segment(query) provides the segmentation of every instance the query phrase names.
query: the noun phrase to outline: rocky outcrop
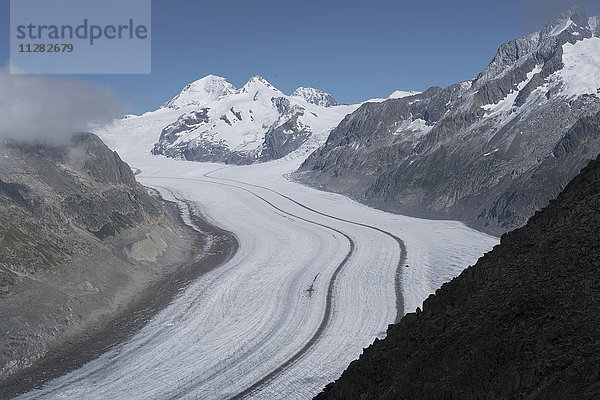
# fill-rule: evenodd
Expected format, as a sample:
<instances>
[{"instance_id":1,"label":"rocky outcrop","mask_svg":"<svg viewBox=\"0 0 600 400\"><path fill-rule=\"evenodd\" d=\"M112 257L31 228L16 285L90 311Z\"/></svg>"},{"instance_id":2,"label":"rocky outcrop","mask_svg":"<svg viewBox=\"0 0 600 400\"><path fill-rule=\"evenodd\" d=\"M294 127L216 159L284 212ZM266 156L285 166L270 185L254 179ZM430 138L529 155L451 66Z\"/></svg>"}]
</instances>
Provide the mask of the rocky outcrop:
<instances>
[{"instance_id":1,"label":"rocky outcrop","mask_svg":"<svg viewBox=\"0 0 600 400\"><path fill-rule=\"evenodd\" d=\"M587 18L583 9L576 7L550 23L541 31L502 45L491 63L476 79L443 88L433 87L421 94L364 105L343 120L331 133L326 143L306 160L296 175L299 180L330 190L345 193L371 205L396 212L424 217L460 219L475 228L497 235L522 225L533 212L546 204L590 159L590 154L600 153L600 139L593 122L600 110L600 38L597 34L596 18ZM569 155L555 160L554 151L580 120L588 121L585 144L575 141L567 150Z\"/></svg>"},{"instance_id":2,"label":"rocky outcrop","mask_svg":"<svg viewBox=\"0 0 600 400\"><path fill-rule=\"evenodd\" d=\"M312 131L311 127L301 122L301 118L305 115L305 109L298 106L289 107L282 116L266 133L260 157L261 162L281 158L297 149L310 138Z\"/></svg>"},{"instance_id":3,"label":"rocky outcrop","mask_svg":"<svg viewBox=\"0 0 600 400\"><path fill-rule=\"evenodd\" d=\"M533 216L525 226L502 236L501 243L458 277L445 284L423 303L423 309L406 315L398 324L389 326L386 338L365 349L359 360L352 362L339 380L329 385L316 399L496 399L500 398L537 399L594 399L600 392L600 238L597 233L600 228L600 156L567 185L563 192L545 208Z\"/></svg>"}]
</instances>

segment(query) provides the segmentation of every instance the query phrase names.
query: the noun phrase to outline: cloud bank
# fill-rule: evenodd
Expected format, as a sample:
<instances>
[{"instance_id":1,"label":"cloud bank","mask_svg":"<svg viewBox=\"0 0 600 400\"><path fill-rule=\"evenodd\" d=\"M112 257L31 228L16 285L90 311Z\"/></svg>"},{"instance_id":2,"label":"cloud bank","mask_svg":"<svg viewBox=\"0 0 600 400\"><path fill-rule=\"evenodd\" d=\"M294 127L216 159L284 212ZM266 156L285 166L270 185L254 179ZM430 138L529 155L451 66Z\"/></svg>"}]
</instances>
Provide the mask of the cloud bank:
<instances>
[{"instance_id":1,"label":"cloud bank","mask_svg":"<svg viewBox=\"0 0 600 400\"><path fill-rule=\"evenodd\" d=\"M109 122L123 114L123 108L116 95L109 90L94 86L78 79L53 78L37 75L11 75L5 67L0 72L0 144L9 141L55 145L67 144L74 132L89 131L90 126Z\"/></svg>"}]
</instances>

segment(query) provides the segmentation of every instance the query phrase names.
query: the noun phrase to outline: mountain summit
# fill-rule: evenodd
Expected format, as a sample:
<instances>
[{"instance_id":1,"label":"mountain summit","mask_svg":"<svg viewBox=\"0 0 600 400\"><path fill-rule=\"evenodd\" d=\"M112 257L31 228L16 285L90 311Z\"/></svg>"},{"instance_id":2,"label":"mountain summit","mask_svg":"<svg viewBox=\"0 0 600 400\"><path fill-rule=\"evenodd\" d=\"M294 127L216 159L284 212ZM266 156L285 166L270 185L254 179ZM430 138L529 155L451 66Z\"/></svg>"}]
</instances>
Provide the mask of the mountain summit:
<instances>
[{"instance_id":1,"label":"mountain summit","mask_svg":"<svg viewBox=\"0 0 600 400\"><path fill-rule=\"evenodd\" d=\"M541 37L555 36L567 29L572 28L589 27L588 23L589 23L586 11L582 6L576 5L559 16L545 26L540 33Z\"/></svg>"},{"instance_id":2,"label":"mountain summit","mask_svg":"<svg viewBox=\"0 0 600 400\"><path fill-rule=\"evenodd\" d=\"M356 109L359 105L339 105L331 95L315 89L300 88L290 96L283 93L261 76L253 76L241 88L237 88L223 77L210 75L186 85L180 93L157 110L140 116L130 116L104 129L103 136L107 138L127 131L132 147L145 146L151 154L194 161L205 161L246 164L280 158L298 149L305 144L312 150L324 142L331 129L337 125L346 115ZM119 149L123 155L128 153L128 148Z\"/></svg>"},{"instance_id":3,"label":"mountain summit","mask_svg":"<svg viewBox=\"0 0 600 400\"><path fill-rule=\"evenodd\" d=\"M299 97L303 99L309 103L325 107L330 107L340 105L330 94L324 92L317 89L311 88L300 87L294 91L291 96L294 97Z\"/></svg>"},{"instance_id":4,"label":"mountain summit","mask_svg":"<svg viewBox=\"0 0 600 400\"><path fill-rule=\"evenodd\" d=\"M240 91L242 92L254 90L267 90L276 92L281 93L279 90L269 83L266 79L262 77L257 75L249 79L247 83L244 85Z\"/></svg>"},{"instance_id":5,"label":"mountain summit","mask_svg":"<svg viewBox=\"0 0 600 400\"><path fill-rule=\"evenodd\" d=\"M163 107L176 109L191 106L197 106L210 101L216 101L231 94L238 93L237 89L229 82L225 78L213 75L209 75L188 85L174 98L163 105Z\"/></svg>"}]
</instances>

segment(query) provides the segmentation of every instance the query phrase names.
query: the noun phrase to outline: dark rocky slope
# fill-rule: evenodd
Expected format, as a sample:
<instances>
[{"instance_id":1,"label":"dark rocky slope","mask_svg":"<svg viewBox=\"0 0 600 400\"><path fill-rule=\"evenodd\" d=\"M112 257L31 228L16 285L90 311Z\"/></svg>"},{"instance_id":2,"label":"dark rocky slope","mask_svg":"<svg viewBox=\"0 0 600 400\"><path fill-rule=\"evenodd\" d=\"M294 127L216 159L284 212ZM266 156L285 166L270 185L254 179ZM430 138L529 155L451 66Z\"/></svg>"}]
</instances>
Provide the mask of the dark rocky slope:
<instances>
[{"instance_id":1,"label":"dark rocky slope","mask_svg":"<svg viewBox=\"0 0 600 400\"><path fill-rule=\"evenodd\" d=\"M576 7L548 24L542 31L503 44L488 67L474 79L443 88L433 87L418 95L376 103L367 103L345 118L331 133L325 145L310 155L296 175L299 180L328 190L345 193L368 204L395 212L424 217L458 219L477 229L498 235L523 225L530 216L558 194L566 184L600 149L600 135L598 128L600 105L600 50L599 17L588 18L584 10ZM577 122L581 120L586 129L584 133ZM574 135L582 139L570 140Z\"/></svg>"},{"instance_id":2,"label":"dark rocky slope","mask_svg":"<svg viewBox=\"0 0 600 400\"><path fill-rule=\"evenodd\" d=\"M64 342L90 333L126 307L154 282L188 262L200 238L165 209L164 205L136 181L129 167L94 134L76 134L68 145L56 147L29 144L5 143L0 147L0 333L0 385L6 377L32 365Z\"/></svg>"},{"instance_id":3,"label":"dark rocky slope","mask_svg":"<svg viewBox=\"0 0 600 400\"><path fill-rule=\"evenodd\" d=\"M525 226L502 236L501 243L458 277L445 284L424 302L422 310L408 314L397 324L389 327L387 337L365 349L359 360L352 362L339 380L328 386L317 399L600 399L600 234L600 156L567 185L563 192L545 208L531 217Z\"/></svg>"}]
</instances>

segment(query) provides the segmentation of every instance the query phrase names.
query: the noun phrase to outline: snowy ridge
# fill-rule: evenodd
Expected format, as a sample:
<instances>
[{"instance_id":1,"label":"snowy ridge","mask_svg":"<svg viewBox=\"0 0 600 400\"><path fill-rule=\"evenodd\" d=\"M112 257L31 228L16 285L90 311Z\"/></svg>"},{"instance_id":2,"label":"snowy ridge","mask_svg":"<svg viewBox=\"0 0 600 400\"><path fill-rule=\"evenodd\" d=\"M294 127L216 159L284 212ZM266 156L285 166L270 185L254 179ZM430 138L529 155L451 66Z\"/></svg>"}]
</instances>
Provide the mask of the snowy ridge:
<instances>
[{"instance_id":1,"label":"snowy ridge","mask_svg":"<svg viewBox=\"0 0 600 400\"><path fill-rule=\"evenodd\" d=\"M583 96L600 97L600 16L587 18L584 10L580 7L574 7L547 24L542 30L501 45L495 57L485 70L474 81L466 81L459 84L460 99L449 99L446 104L447 110L441 121L472 106L483 87L502 81L506 77L536 59L535 54L543 48L562 46L562 67L549 74L543 63L537 64L502 98L494 102L478 106L486 112L472 125L464 128L456 134L463 137L482 131L490 138L509 124L519 119L524 119L549 107L556 102L565 101ZM397 129L390 131L401 140L414 142L425 137L439 121L426 123L418 117L394 122ZM408 92L396 91L389 98L401 98L419 94L419 92ZM513 143L515 135L510 133L504 144L504 151ZM494 154L498 149L494 148L484 156ZM521 54L514 60L509 60L515 53ZM459 102L463 102L459 108L453 108ZM386 99L375 99L382 102Z\"/></svg>"},{"instance_id":2,"label":"snowy ridge","mask_svg":"<svg viewBox=\"0 0 600 400\"><path fill-rule=\"evenodd\" d=\"M589 21L589 25L578 26L570 17L576 14L576 8L546 26L543 31L517 40L529 40L535 37L544 37L550 40L560 40L562 51L562 67L548 75L544 64L538 64L526 74L524 80L514 86L512 90L502 99L494 103L486 104L479 106L486 112L481 119L463 132L463 136L484 129L489 138L517 120L525 121L531 116L544 113L558 104L583 96L594 96L586 103L592 107L600 98L600 37L592 36L596 28L594 24L598 16L583 20ZM547 44L532 41L538 44L531 49L529 54L524 55L512 65L506 66L503 72L493 78L500 80L508 73L527 62L536 49ZM514 141L516 133L512 132L507 135L501 150L506 151ZM482 75L478 78L476 87L480 88L483 83L491 81L491 76ZM495 148L486 152L485 157L495 153L499 149ZM474 95L466 91L463 96L468 98ZM519 103L519 99L524 96L526 101ZM535 87L529 89L529 85L535 82ZM589 114L597 108L590 108ZM496 59L489 65L494 66ZM556 39L560 35L565 35L560 39Z\"/></svg>"},{"instance_id":3,"label":"snowy ridge","mask_svg":"<svg viewBox=\"0 0 600 400\"><path fill-rule=\"evenodd\" d=\"M552 29L549 34L551 36L555 36L561 33L571 26L574 22L569 18L567 18L559 23L556 27Z\"/></svg>"},{"instance_id":4,"label":"snowy ridge","mask_svg":"<svg viewBox=\"0 0 600 400\"><path fill-rule=\"evenodd\" d=\"M175 97L157 110L137 117L131 116L102 129L101 133L108 137L123 134L131 135L133 143L143 146L145 151L158 155L195 161L211 161L242 164L279 158L297 149L313 135L322 136L340 122L344 116L356 109L359 105L339 105L332 96L316 89L300 88L290 96L286 95L260 76L254 76L242 87L238 89L224 78L213 75L209 75L188 85Z\"/></svg>"},{"instance_id":5,"label":"snowy ridge","mask_svg":"<svg viewBox=\"0 0 600 400\"><path fill-rule=\"evenodd\" d=\"M201 106L211 101L218 100L230 94L238 93L238 90L224 78L213 75L209 75L186 86L181 93L171 100L164 104L161 108L169 108L176 109L191 106Z\"/></svg>"},{"instance_id":6,"label":"snowy ridge","mask_svg":"<svg viewBox=\"0 0 600 400\"><path fill-rule=\"evenodd\" d=\"M415 91L407 91L397 90L392 93L386 98L378 98L370 99L362 103L374 102L375 103L379 103L392 99L398 99L407 97L415 95L422 93L423 92Z\"/></svg>"},{"instance_id":7,"label":"snowy ridge","mask_svg":"<svg viewBox=\"0 0 600 400\"><path fill-rule=\"evenodd\" d=\"M493 114L498 113L505 112L511 109L514 105L515 100L519 94L531 80L532 78L542 70L541 66L537 65L532 71L528 72L525 80L517 84L514 90L507 94L505 98L494 104L487 104L480 107Z\"/></svg>"},{"instance_id":8,"label":"snowy ridge","mask_svg":"<svg viewBox=\"0 0 600 400\"><path fill-rule=\"evenodd\" d=\"M580 6L574 6L548 23L542 30L540 33L541 38L557 36L566 30L572 28L585 27L589 22L584 8Z\"/></svg>"},{"instance_id":9,"label":"snowy ridge","mask_svg":"<svg viewBox=\"0 0 600 400\"><path fill-rule=\"evenodd\" d=\"M543 80L540 85L532 90L525 104L520 106L515 102L535 76L543 72L543 65L536 65L532 71L528 72L525 80L516 85L513 91L507 94L505 98L496 103L480 106L486 111L486 115L474 127L480 127L491 121L498 128L490 130L490 134L497 132L506 124L518 115L530 115L534 110L548 107L550 98L557 100L562 99L566 100L586 95L600 97L600 37L589 37L572 43L568 42L562 45L562 59L563 67Z\"/></svg>"},{"instance_id":10,"label":"snowy ridge","mask_svg":"<svg viewBox=\"0 0 600 400\"><path fill-rule=\"evenodd\" d=\"M309 103L325 107L330 107L340 105L330 94L324 92L317 89L311 88L300 87L294 91L291 96L294 97L298 97L302 98Z\"/></svg>"},{"instance_id":11,"label":"snowy ridge","mask_svg":"<svg viewBox=\"0 0 600 400\"><path fill-rule=\"evenodd\" d=\"M264 78L260 76L255 76L250 78L248 82L241 88L239 92L246 93L252 92L261 91L273 92L273 94L283 94L279 90L272 85Z\"/></svg>"},{"instance_id":12,"label":"snowy ridge","mask_svg":"<svg viewBox=\"0 0 600 400\"><path fill-rule=\"evenodd\" d=\"M387 98L390 99L397 99L415 95L416 95L422 92L416 91L406 91L396 90Z\"/></svg>"}]
</instances>

